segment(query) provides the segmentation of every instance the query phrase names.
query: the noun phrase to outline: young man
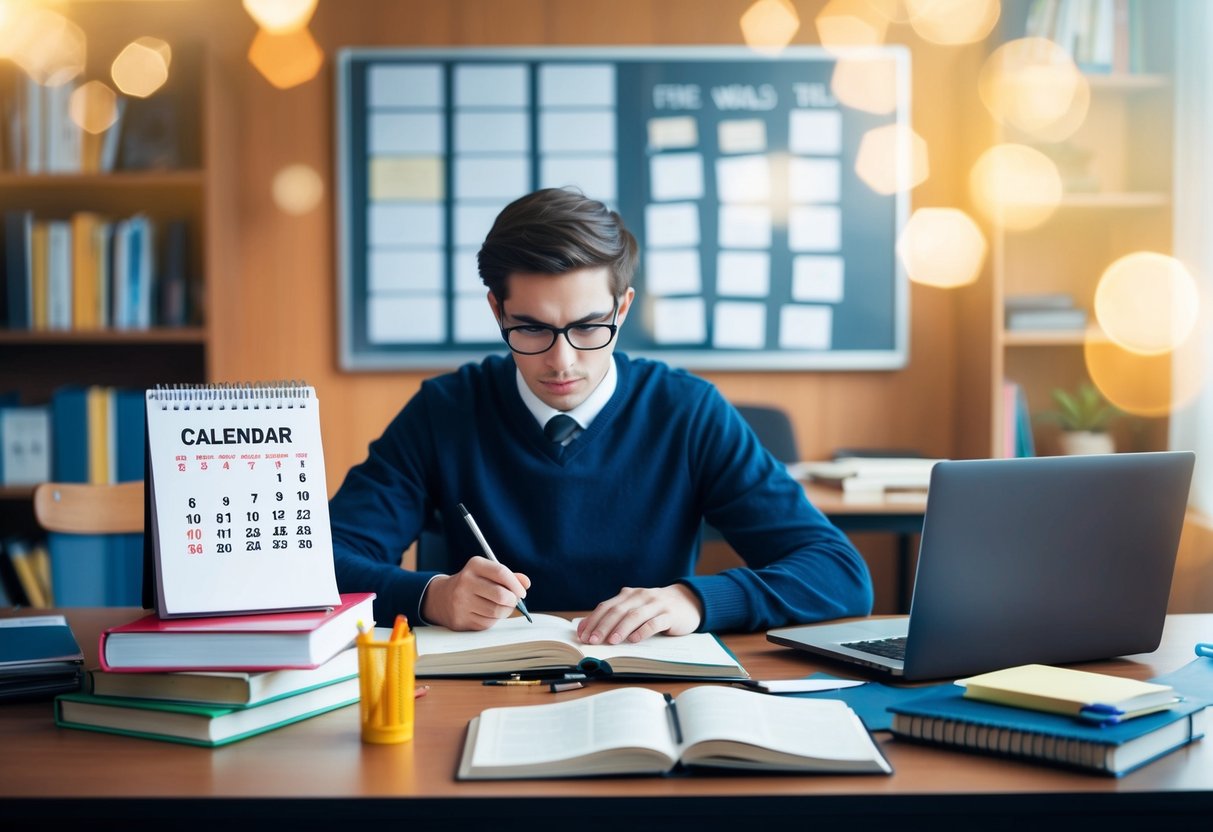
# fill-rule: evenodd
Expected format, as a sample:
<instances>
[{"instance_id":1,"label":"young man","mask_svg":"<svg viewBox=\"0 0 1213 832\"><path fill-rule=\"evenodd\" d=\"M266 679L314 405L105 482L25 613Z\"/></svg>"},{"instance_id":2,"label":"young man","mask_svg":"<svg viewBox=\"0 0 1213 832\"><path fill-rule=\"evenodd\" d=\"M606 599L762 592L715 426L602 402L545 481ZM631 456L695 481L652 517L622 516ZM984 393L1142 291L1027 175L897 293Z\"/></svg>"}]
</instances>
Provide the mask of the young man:
<instances>
[{"instance_id":1,"label":"young man","mask_svg":"<svg viewBox=\"0 0 1213 832\"><path fill-rule=\"evenodd\" d=\"M618 214L574 191L547 188L516 200L499 214L477 257L488 300L510 352L426 381L370 449L367 460L352 469L330 504L337 577L341 591L377 591L376 619L387 621L400 611L416 621L462 629L486 629L513 612L519 597L533 610L592 610L577 632L584 643L610 643L702 631L751 630L871 612L872 592L867 566L852 545L806 498L801 487L765 449L737 411L708 382L659 362L616 354L617 334L632 310L637 246ZM401 555L435 509L441 516L452 559L445 574L400 569ZM721 531L748 565L709 576L693 575L702 519ZM457 507L462 502L472 514L501 563L486 559ZM555 425L572 419L571 430L554 435Z\"/></svg>"}]
</instances>

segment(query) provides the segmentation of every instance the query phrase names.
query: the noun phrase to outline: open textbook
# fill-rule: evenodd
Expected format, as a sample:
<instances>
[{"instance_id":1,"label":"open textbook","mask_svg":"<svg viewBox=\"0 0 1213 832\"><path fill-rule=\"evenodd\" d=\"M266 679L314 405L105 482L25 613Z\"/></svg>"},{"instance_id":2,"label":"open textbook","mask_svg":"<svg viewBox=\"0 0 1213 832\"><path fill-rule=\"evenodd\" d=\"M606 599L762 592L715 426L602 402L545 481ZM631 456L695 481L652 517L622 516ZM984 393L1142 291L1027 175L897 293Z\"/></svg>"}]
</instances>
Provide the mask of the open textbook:
<instances>
[{"instance_id":1,"label":"open textbook","mask_svg":"<svg viewBox=\"0 0 1213 832\"><path fill-rule=\"evenodd\" d=\"M521 671L552 671L577 669L591 676L676 677L719 680L748 679L748 673L714 635L701 633L679 636L655 636L638 643L584 645L576 636L576 622L551 615L533 614L534 624L521 617L508 618L486 631L458 632L442 627L421 627L416 630L418 656L416 670L417 676L465 676L490 675Z\"/></svg>"},{"instance_id":2,"label":"open textbook","mask_svg":"<svg viewBox=\"0 0 1213 832\"><path fill-rule=\"evenodd\" d=\"M645 688L627 687L546 705L489 708L471 720L458 772L459 779L508 779L574 777L628 774L665 774L681 766L751 770L832 773L892 773L891 767L857 715L841 700L783 698L725 687L697 686L673 698Z\"/></svg>"}]
</instances>

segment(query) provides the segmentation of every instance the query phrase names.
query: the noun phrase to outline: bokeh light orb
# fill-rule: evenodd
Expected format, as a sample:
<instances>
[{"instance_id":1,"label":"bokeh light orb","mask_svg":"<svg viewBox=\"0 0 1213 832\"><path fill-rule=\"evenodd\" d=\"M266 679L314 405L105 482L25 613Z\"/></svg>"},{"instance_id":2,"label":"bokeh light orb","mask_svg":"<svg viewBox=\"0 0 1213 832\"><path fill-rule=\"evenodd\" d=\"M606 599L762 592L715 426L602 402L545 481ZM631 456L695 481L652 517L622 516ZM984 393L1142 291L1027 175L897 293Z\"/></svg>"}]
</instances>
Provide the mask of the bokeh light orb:
<instances>
[{"instance_id":1,"label":"bokeh light orb","mask_svg":"<svg viewBox=\"0 0 1213 832\"><path fill-rule=\"evenodd\" d=\"M1025 145L1008 143L994 146L983 153L975 163L970 173L970 193L979 212L995 225L1008 230L1026 230L1042 224L1054 213L1060 204L1063 192L1061 177L1056 164L1040 151Z\"/></svg>"},{"instance_id":2,"label":"bokeh light orb","mask_svg":"<svg viewBox=\"0 0 1213 832\"><path fill-rule=\"evenodd\" d=\"M318 172L307 164L293 164L280 169L272 179L272 197L278 208L288 215L297 216L305 214L316 208L323 198L325 191L324 183Z\"/></svg>"},{"instance_id":3,"label":"bokeh light orb","mask_svg":"<svg viewBox=\"0 0 1213 832\"><path fill-rule=\"evenodd\" d=\"M1167 353L1175 349L1192 334L1200 315L1200 296L1195 280L1183 265L1176 258L1153 252L1136 252L1117 259L1105 270L1096 288L1094 303L1095 316L1105 334L1124 349L1144 355Z\"/></svg>"},{"instance_id":4,"label":"bokeh light orb","mask_svg":"<svg viewBox=\"0 0 1213 832\"><path fill-rule=\"evenodd\" d=\"M915 211L899 235L896 247L897 254L910 279L918 283L939 288L954 288L973 283L981 273L987 250L985 237L973 219L961 210L953 208L920 208Z\"/></svg>"}]
</instances>

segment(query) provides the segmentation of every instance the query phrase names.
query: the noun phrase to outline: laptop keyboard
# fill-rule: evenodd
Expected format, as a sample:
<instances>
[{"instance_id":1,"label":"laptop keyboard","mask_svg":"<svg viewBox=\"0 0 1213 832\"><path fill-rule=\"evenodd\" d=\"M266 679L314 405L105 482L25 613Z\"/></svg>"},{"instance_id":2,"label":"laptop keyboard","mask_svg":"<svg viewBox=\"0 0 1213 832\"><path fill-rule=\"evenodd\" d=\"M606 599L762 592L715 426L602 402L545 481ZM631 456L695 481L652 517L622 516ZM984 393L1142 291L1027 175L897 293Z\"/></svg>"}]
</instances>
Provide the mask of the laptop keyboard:
<instances>
[{"instance_id":1,"label":"laptop keyboard","mask_svg":"<svg viewBox=\"0 0 1213 832\"><path fill-rule=\"evenodd\" d=\"M902 636L884 639L850 642L842 643L842 646L892 659L904 660L905 656L906 637Z\"/></svg>"}]
</instances>

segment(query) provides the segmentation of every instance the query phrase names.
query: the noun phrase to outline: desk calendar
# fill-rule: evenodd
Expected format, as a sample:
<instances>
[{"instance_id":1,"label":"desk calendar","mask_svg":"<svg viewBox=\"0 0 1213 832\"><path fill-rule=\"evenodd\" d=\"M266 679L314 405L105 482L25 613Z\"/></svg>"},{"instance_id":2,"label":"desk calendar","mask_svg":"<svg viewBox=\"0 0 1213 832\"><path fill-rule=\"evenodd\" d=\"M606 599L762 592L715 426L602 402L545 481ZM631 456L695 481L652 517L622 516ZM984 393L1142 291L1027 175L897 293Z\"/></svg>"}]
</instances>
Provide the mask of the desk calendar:
<instances>
[{"instance_id":1,"label":"desk calendar","mask_svg":"<svg viewBox=\"0 0 1213 832\"><path fill-rule=\"evenodd\" d=\"M153 389L146 392L149 470L148 480L156 611L164 618L330 607L340 604L334 570L317 396L313 387L291 382Z\"/></svg>"}]
</instances>

